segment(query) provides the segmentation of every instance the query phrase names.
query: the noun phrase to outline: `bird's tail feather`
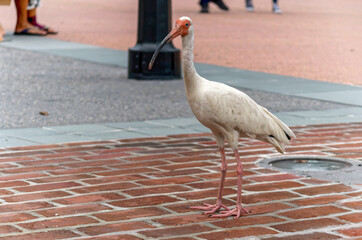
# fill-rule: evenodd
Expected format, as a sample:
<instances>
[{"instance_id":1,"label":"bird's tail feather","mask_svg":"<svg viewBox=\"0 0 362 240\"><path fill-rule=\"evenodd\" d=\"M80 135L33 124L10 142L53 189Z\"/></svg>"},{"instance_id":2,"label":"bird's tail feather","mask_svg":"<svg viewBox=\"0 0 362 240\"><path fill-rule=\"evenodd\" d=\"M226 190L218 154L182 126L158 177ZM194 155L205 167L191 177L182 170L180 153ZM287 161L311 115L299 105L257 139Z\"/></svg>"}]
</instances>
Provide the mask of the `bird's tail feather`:
<instances>
[{"instance_id":1,"label":"bird's tail feather","mask_svg":"<svg viewBox=\"0 0 362 240\"><path fill-rule=\"evenodd\" d=\"M284 145L288 145L291 138L295 138L296 137L289 127L271 113L266 109L264 107L263 109L267 115L271 117L271 118L278 127L275 131L275 132L268 136L265 136L265 140L271 144L276 148L278 152L283 153L284 153L285 150Z\"/></svg>"},{"instance_id":2,"label":"bird's tail feather","mask_svg":"<svg viewBox=\"0 0 362 240\"><path fill-rule=\"evenodd\" d=\"M278 152L284 154L285 151L284 144L280 142L272 136L267 136L265 140L271 144L276 148Z\"/></svg>"},{"instance_id":3,"label":"bird's tail feather","mask_svg":"<svg viewBox=\"0 0 362 240\"><path fill-rule=\"evenodd\" d=\"M280 120L267 110L268 109L263 108L263 109L274 121L284 132L286 136L288 139L289 141L292 138L296 138L295 134L292 131L289 127Z\"/></svg>"}]
</instances>

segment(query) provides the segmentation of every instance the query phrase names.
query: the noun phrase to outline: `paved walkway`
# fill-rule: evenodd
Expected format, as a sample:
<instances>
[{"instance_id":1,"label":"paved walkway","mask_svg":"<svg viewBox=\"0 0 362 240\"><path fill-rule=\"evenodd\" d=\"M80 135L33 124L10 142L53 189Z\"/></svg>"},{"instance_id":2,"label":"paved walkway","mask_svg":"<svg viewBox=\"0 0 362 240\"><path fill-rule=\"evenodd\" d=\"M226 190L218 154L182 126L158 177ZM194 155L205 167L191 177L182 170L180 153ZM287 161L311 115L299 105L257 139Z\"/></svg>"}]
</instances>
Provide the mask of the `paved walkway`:
<instances>
[{"instance_id":1,"label":"paved walkway","mask_svg":"<svg viewBox=\"0 0 362 240\"><path fill-rule=\"evenodd\" d=\"M229 0L225 1L230 8L229 12L220 11L215 5L211 4L210 14L199 14L200 8L195 0L184 0L180 1L172 1L173 15L173 20L185 15L190 16L195 22L195 60L199 62L296 77L350 84L362 85L362 69L359 64L362 60L361 48L362 44L361 18L362 2L357 0L290 0L280 1L280 6L284 12L281 16L271 14L271 0L253 0L256 10L253 14L245 12L244 2L240 0ZM109 0L102 2L95 0L58 0L56 1L43 1L39 11L39 20L60 30L59 35L50 37L56 39L89 44L120 50L126 50L136 42L137 26L137 0ZM13 3L11 7L0 7L0 19L7 31L13 31L15 23L15 8ZM176 47L180 47L180 40L175 40Z\"/></svg>"},{"instance_id":2,"label":"paved walkway","mask_svg":"<svg viewBox=\"0 0 362 240\"><path fill-rule=\"evenodd\" d=\"M215 219L201 214L201 211L191 210L187 206L214 202L219 180L219 155L216 144L210 134L182 134L161 137L105 141L73 143L11 148L0 150L0 192L1 198L0 213L0 238L9 240L16 239L177 239L216 239L251 237L246 239L360 239L362 235L362 217L361 184L345 184L300 176L260 167L257 161L280 155L268 145L254 140L241 140L240 148L245 170L243 194L243 202L252 214L236 219ZM362 159L362 124L333 124L292 128L298 137L287 150L289 155L311 155L334 156L352 159ZM226 205L231 206L235 204L236 164L232 156L232 151L228 150L228 171L224 192Z\"/></svg>"},{"instance_id":3,"label":"paved walkway","mask_svg":"<svg viewBox=\"0 0 362 240\"><path fill-rule=\"evenodd\" d=\"M23 109L4 113L4 119L15 122L25 116L28 121L21 123L31 127L31 119L36 112L42 109L32 109L31 106L39 106L43 98L47 105L46 111L50 113L50 118L55 116L69 123L80 114L79 121L71 125L62 126L52 125L39 119L40 128L14 129L0 129L0 147L10 147L68 142L103 140L141 137L160 136L183 133L198 133L209 132L192 115L187 106L183 91L184 87L181 81L178 86L173 85L169 87L179 89L181 98L176 102L184 102L181 106L171 105L165 109L161 109L158 116L166 112L170 116L174 110L177 117L140 121L117 122L115 117L117 113L132 116L136 113L128 113L123 107L128 104L113 104L121 97L122 102L132 101L132 96L128 96L123 84L117 92L113 91L116 85L102 82L93 90L81 85L88 84L82 81L71 85L64 85L61 80L58 86L54 85L56 79L49 83L46 70L41 76L35 72L24 94L33 88L36 95L29 97L37 99L30 107L28 101L19 105L20 99L14 99L14 95L11 94L4 98L4 102L9 101L16 104L11 108L27 107ZM280 98L292 105L304 105L303 110L277 111L276 115L289 125L294 126L314 124L354 122L362 122L362 88L358 86L331 83L264 73L256 72L205 64L196 64L197 70L203 76L209 79L222 82L235 87L261 93L277 94L274 99ZM125 51L98 47L95 46L37 37L28 38L8 36L11 41L0 43L2 47L24 51L31 51L52 56L52 55L100 64L98 68L105 66L116 66L125 69L127 61L127 55ZM151 102L155 105L166 105L161 102L154 102L153 95L145 93L138 93L144 95L144 100L139 102L140 112L144 102ZM34 87L33 82L44 77L43 86L50 83L47 88L40 90ZM74 100L71 105L56 105L62 98ZM69 67L73 64L59 64L59 59L50 58L48 61L56 63L58 67ZM312 102L302 102L306 100L315 101L320 105L328 103L333 104L325 108L316 107ZM99 98L93 99L102 85L105 89ZM21 84L25 85L25 80L16 77L16 88ZM47 97L39 98L39 91L52 93ZM186 117L178 117L177 112L185 111L187 109ZM71 78L76 76L78 67L73 70L71 75L64 77ZM80 92L85 92L79 100L72 95ZM132 87L137 87L137 81L129 81L125 79ZM97 114L89 116L90 120L80 117L85 116L88 112ZM109 115L108 122L96 117ZM155 114L152 107L148 112L144 106L146 114ZM88 94L83 88L91 93L91 98L82 99ZM85 101L90 101L93 107L84 106ZM72 88L82 87L69 93L68 86ZM15 83L14 79L8 79L9 85ZM31 109L31 115L27 115L24 111ZM110 98L110 102L103 103L106 98ZM79 104L81 109L73 110ZM125 95L126 97L119 96L118 92ZM269 98L267 98L264 105L268 104ZM95 125L93 121L102 121ZM90 78L86 73L83 78ZM12 76L17 70L8 74ZM98 105L102 108L91 108ZM113 92L113 98L108 97ZM301 100L295 102L292 98ZM55 106L58 112L53 112ZM81 61L74 64L81 65ZM50 106L49 99L53 99ZM139 118L143 114L136 114ZM170 88L170 93L175 91ZM134 105L133 101L128 105ZM50 74L54 71L49 70ZM99 77L98 73L95 77Z\"/></svg>"},{"instance_id":4,"label":"paved walkway","mask_svg":"<svg viewBox=\"0 0 362 240\"><path fill-rule=\"evenodd\" d=\"M41 127L0 129L0 239L223 239L228 238L263 239L360 239L362 235L361 184L336 177L334 181L310 175L297 175L276 169L265 168L257 162L280 155L267 144L251 140L240 140L240 149L245 168L243 202L253 213L238 219L212 219L186 207L204 202L214 203L219 177L219 154L212 135L191 116L166 119L160 118L151 120L90 122L86 124L62 125L45 125ZM331 51L330 47L348 40L352 31L340 38L328 38L332 32L320 32L318 48L325 54L316 54L311 65L307 64L310 51L303 57L299 47L292 53L301 57L274 72L273 58L257 57L268 62L268 73L257 72L264 64L252 59L255 48L243 49L253 68L222 57L210 56L211 52L201 48L196 57L203 62L210 63L204 59L218 59L223 66L197 63L197 69L202 76L252 92L275 95L290 101L295 98L306 106L300 111L277 111L276 115L292 127L298 137L287 150L289 155L331 156L349 159L357 163L353 176L359 176L362 144L362 90L359 83L359 56L358 40L348 48ZM54 39L5 36L12 41L0 43L1 51L12 50L41 54L45 57L56 56L106 67L111 66L124 69L127 63L125 41L134 44L134 32L126 32L121 47L110 46L109 39L114 39L114 25L108 25L104 38L99 38L99 31L75 34L74 30L80 27L65 24L60 26L61 34ZM283 19L269 13L269 6L260 1L260 13L241 17L231 24L260 23L267 20L265 31L248 31L256 35L244 38L249 42L274 30L279 20L285 30L306 30L335 29L316 24L293 25L298 18L327 21L340 19L339 13L350 17L343 19L351 24L337 26L341 33L360 21L354 13L362 6L356 1L344 1L346 8L334 8L343 2L334 0L326 2L289 1L282 7L286 12ZM234 10L225 16L214 7L215 15L199 16L196 5L179 4L187 1L174 1L178 11L188 12L206 27L215 20L217 29L227 29L221 24L240 15L240 1L229 1ZM231 206L235 205L235 164L232 154L228 149L229 173L226 180L225 203ZM135 18L133 0L124 4L111 0L100 5L98 9L118 9L129 19ZM266 52L265 56L287 52L276 36L271 38L272 52ZM43 5L49 7L48 19L63 5L49 1ZM303 49L314 41L314 36L303 34ZM341 68L334 53L342 54L348 68ZM63 23L73 22L80 15L70 14ZM123 30L134 28L135 22L120 25ZM91 7L91 12L78 12L88 16L97 9ZM218 46L222 38L208 42ZM337 83L305 79L301 77L332 81ZM78 43L73 42L68 36L77 36ZM114 21L114 15L109 14L108 22ZM58 0L71 5L72 0ZM90 0L87 6L94 6L94 1ZM357 31L353 39L360 40ZM286 66L301 66L293 70ZM356 85L345 85L340 82L354 83ZM307 100L318 104L309 106ZM102 18L84 18L90 20L94 21ZM208 33L200 30L200 36ZM86 7L78 2L77 7ZM16 71L10 74L20 76ZM352 81L344 81L351 76ZM341 173L331 171L336 176ZM61 9L67 14L72 12ZM207 46L200 42L198 46Z\"/></svg>"}]
</instances>

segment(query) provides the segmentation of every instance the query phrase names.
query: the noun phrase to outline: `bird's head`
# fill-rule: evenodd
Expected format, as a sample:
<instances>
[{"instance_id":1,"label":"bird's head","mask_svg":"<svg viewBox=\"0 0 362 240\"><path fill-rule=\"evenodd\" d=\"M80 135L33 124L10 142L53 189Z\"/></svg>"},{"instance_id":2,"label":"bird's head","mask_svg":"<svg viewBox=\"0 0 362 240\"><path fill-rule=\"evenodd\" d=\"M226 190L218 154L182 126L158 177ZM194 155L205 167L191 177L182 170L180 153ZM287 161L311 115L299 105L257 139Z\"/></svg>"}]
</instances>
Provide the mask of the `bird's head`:
<instances>
[{"instance_id":1,"label":"bird's head","mask_svg":"<svg viewBox=\"0 0 362 240\"><path fill-rule=\"evenodd\" d=\"M179 36L184 37L188 35L192 24L191 18L185 16L176 20L176 22L175 26L169 34L164 38L155 51L149 64L149 70L151 70L154 62L157 56L160 51L166 44L174 39Z\"/></svg>"}]
</instances>

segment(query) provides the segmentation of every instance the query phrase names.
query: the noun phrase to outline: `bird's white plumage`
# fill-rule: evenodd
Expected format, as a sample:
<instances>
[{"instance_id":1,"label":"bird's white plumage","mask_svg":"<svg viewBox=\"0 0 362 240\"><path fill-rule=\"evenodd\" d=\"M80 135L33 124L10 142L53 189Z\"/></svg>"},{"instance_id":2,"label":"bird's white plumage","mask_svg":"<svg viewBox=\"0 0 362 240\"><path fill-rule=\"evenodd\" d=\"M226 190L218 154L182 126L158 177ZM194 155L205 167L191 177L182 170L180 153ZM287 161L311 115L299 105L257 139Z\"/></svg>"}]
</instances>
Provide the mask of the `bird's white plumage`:
<instances>
[{"instance_id":1,"label":"bird's white plumage","mask_svg":"<svg viewBox=\"0 0 362 240\"><path fill-rule=\"evenodd\" d=\"M233 149L237 149L239 136L254 138L271 143L280 152L284 151L284 145L289 143L288 137L295 137L292 131L282 122L267 110L259 105L243 92L222 83L210 81L198 75L194 67L193 58L193 43L194 37L192 23L187 35L182 38L182 55L183 69L187 98L191 108L195 116L202 124L211 129L219 145L223 147L225 138ZM187 16L180 19L186 19L192 22Z\"/></svg>"},{"instance_id":2,"label":"bird's white plumage","mask_svg":"<svg viewBox=\"0 0 362 240\"><path fill-rule=\"evenodd\" d=\"M205 214L213 214L223 208L226 210L219 212L222 214L212 215L214 217L226 217L234 215L238 218L242 213L246 214L250 212L242 206L242 181L243 169L238 150L238 140L240 136L258 139L270 143L280 152L284 152L284 145L289 143L290 138L295 136L291 130L282 122L267 110L259 105L244 93L236 89L221 83L210 81L198 75L194 67L193 54L193 44L194 40L193 27L191 19L187 17L181 17L176 22L175 28L168 34L155 51L148 68L151 69L155 59L161 48L168 42L178 36L182 36L182 55L183 71L187 98L190 106L194 114L198 120L212 131L220 150L221 158L221 176L216 204L213 205L206 203L201 206L190 207L194 209L206 210ZM224 185L226 175L227 165L224 146L226 138L234 153L237 164L236 169L238 181L237 182L237 195L236 208L231 210L222 203L222 192Z\"/></svg>"}]
</instances>

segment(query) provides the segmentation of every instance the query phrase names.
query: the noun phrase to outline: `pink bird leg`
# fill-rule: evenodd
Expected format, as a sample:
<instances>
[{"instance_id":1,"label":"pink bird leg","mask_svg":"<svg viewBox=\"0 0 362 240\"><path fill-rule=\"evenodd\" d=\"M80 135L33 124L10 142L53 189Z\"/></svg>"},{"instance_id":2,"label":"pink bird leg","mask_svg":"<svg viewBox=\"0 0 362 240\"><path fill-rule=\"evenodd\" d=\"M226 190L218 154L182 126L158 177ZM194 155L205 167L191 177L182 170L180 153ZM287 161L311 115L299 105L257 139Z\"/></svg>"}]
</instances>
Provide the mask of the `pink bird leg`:
<instances>
[{"instance_id":1,"label":"pink bird leg","mask_svg":"<svg viewBox=\"0 0 362 240\"><path fill-rule=\"evenodd\" d=\"M237 163L237 174L238 178L237 185L237 201L236 208L232 210L222 211L220 212L221 214L212 215L212 217L227 217L231 216L236 215L236 218L239 218L242 214L243 213L248 214L249 212L248 210L242 207L242 182L243 166L241 162L239 154L237 149L234 149L235 159L236 157Z\"/></svg>"},{"instance_id":2,"label":"pink bird leg","mask_svg":"<svg viewBox=\"0 0 362 240\"><path fill-rule=\"evenodd\" d=\"M223 147L220 147L221 161L221 177L219 187L217 201L215 205L204 203L203 206L194 206L189 208L194 209L203 210L205 211L204 214L212 214L218 211L222 208L227 209L225 210L230 211L230 209L226 207L226 206L222 204L222 192L224 185L225 178L226 176L227 166L225 154L225 151Z\"/></svg>"}]
</instances>

